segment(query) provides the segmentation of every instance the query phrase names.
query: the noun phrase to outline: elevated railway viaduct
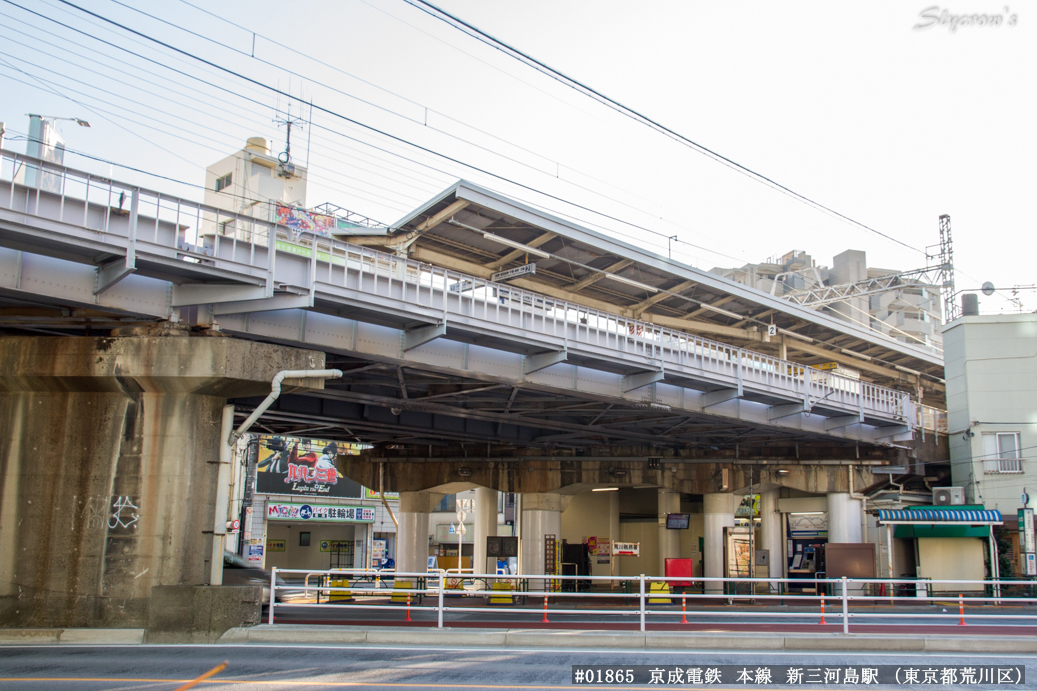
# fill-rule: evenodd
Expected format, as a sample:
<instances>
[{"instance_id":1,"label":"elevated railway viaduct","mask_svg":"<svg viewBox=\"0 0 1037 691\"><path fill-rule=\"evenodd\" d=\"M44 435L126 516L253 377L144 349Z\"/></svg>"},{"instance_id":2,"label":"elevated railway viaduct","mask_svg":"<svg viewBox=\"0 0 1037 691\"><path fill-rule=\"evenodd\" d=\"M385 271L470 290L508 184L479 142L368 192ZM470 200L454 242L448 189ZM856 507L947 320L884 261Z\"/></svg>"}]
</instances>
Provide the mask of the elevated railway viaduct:
<instances>
[{"instance_id":1,"label":"elevated railway viaduct","mask_svg":"<svg viewBox=\"0 0 1037 691\"><path fill-rule=\"evenodd\" d=\"M860 505L851 492L871 484L873 467L925 462L918 399L942 401L942 361L938 355L680 264L462 181L386 230L324 238L4 151L0 175L0 395L0 621L7 625L148 625L160 602L211 612L228 610L218 585L227 501L228 430L256 407L279 370L339 368L343 378L288 380L285 392L256 423L264 431L370 444L361 456L339 457L339 472L366 486L401 492L398 567L423 571L429 511L440 494L474 487L521 494L524 571L543 574L543 535L555 530L571 497L605 486L655 490L659 515L680 511L681 497L703 503L706 575L719 575L722 529L733 520L734 497L751 487L772 500L782 487L826 497L831 532L846 541L860 540ZM47 189L17 184L9 172L26 163L46 169ZM859 372L859 380L814 369L828 361ZM660 530L660 559L679 548ZM781 539L765 521L763 541Z\"/></svg>"}]
</instances>

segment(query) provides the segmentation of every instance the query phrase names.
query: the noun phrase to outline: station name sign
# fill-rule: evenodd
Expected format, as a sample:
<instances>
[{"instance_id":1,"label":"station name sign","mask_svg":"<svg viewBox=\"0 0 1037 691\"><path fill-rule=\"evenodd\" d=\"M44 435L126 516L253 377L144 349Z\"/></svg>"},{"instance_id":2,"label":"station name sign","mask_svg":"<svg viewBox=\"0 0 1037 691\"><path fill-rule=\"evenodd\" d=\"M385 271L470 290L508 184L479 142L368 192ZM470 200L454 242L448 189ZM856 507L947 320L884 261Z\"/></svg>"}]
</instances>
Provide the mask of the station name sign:
<instances>
[{"instance_id":1,"label":"station name sign","mask_svg":"<svg viewBox=\"0 0 1037 691\"><path fill-rule=\"evenodd\" d=\"M268 520L292 520L349 523L374 523L374 508L361 507L277 502L269 502L267 506L266 516Z\"/></svg>"},{"instance_id":2,"label":"station name sign","mask_svg":"<svg viewBox=\"0 0 1037 691\"><path fill-rule=\"evenodd\" d=\"M536 274L536 263L530 263L515 268L503 271L497 272L491 274L490 281L497 282L505 281L524 276Z\"/></svg>"}]
</instances>

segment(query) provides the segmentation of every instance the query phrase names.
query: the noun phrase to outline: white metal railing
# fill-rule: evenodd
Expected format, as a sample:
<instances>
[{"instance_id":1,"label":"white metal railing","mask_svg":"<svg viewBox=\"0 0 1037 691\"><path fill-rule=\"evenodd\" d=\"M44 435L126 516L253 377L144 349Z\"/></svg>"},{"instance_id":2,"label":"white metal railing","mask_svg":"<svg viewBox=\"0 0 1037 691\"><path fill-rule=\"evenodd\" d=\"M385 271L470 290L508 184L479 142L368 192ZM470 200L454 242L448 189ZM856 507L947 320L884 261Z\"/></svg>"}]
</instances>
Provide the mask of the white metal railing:
<instances>
[{"instance_id":1,"label":"white metal railing","mask_svg":"<svg viewBox=\"0 0 1037 691\"><path fill-rule=\"evenodd\" d=\"M841 623L843 633L850 633L850 620L891 619L899 626L922 619L937 620L993 619L1016 626L1037 618L1037 581L995 580L813 578L809 579L678 577L649 577L471 574L468 579L511 584L511 589L467 590L447 587L448 574L441 571L427 573L395 572L396 586L405 583L410 587L395 587L390 594L407 598L405 603L385 602L390 593L373 585L374 571L344 569L324 572L273 568L267 623L276 623L276 611L285 607L362 610L397 610L406 605L408 622L412 612L436 612L435 625L441 629L450 613L502 612L501 607L463 603L491 598L523 599L522 606L509 606L504 612L542 616L540 623L550 623L550 615L639 615L639 630L645 631L650 618L681 616L681 623L699 623L711 617L801 619L825 622L826 616ZM277 584L279 575L301 574L321 576L346 580L346 585L332 586L324 582L315 587L324 595L348 595L350 602L302 603L277 603L277 591L298 591L298 586ZM796 612L790 609L770 612L740 608L719 609L715 606L747 601L765 604L799 605ZM897 611L896 605L943 605L942 612ZM608 584L609 590L580 591L581 584ZM891 604L887 611L861 611L861 607ZM710 609L694 605L688 610L687 600L712 602ZM668 585L690 588L691 592L675 592ZM998 608L1005 602L1029 607ZM667 590L655 590L652 584L667 584ZM450 606L453 598L461 598L462 604ZM958 604L957 611L949 612L946 606ZM789 588L806 588L807 592L791 592ZM436 604L422 604L427 597ZM617 598L625 604L612 604ZM534 606L525 606L531 598ZM582 622L592 628L594 622Z\"/></svg>"},{"instance_id":2,"label":"white metal railing","mask_svg":"<svg viewBox=\"0 0 1037 691\"><path fill-rule=\"evenodd\" d=\"M1023 458L983 458L984 474L1021 474L1023 471Z\"/></svg>"},{"instance_id":3,"label":"white metal railing","mask_svg":"<svg viewBox=\"0 0 1037 691\"><path fill-rule=\"evenodd\" d=\"M390 300L404 308L444 322L483 323L496 329L518 331L530 338L553 337L563 348L575 343L606 355L638 357L665 370L682 368L699 372L718 385L736 388L750 387L801 401L809 409L818 403L852 414L868 414L914 426L915 420L908 394L731 345L473 276L310 233L300 236L267 220L232 212L5 151L0 151L0 207L85 228L96 233L91 239L145 251L162 252L181 261L208 265L254 277L265 277L272 290L278 253L286 260L308 259L306 273L295 278L306 291L315 283ZM20 172L28 166L40 167L47 175L36 175L36 188L19 183ZM277 284L291 282L278 272ZM268 251L272 236L276 252Z\"/></svg>"},{"instance_id":4,"label":"white metal railing","mask_svg":"<svg viewBox=\"0 0 1037 691\"><path fill-rule=\"evenodd\" d=\"M947 414L946 410L939 409L922 404L916 404L916 416L915 427L930 432L946 435L948 431Z\"/></svg>"}]
</instances>

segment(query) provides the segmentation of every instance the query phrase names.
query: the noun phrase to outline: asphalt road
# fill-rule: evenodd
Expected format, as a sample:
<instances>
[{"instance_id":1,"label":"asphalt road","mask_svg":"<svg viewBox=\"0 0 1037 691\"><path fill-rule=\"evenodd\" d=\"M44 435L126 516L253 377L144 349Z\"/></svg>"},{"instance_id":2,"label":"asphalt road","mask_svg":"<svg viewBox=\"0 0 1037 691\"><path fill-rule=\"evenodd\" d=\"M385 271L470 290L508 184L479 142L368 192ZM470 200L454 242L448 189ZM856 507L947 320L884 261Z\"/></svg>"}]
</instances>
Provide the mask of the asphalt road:
<instances>
[{"instance_id":1,"label":"asphalt road","mask_svg":"<svg viewBox=\"0 0 1037 691\"><path fill-rule=\"evenodd\" d=\"M375 690L490 689L501 690L599 688L611 687L572 683L572 666L607 665L753 666L768 665L826 668L867 665L894 665L921 668L970 665L1024 666L1028 683L1021 685L958 684L938 685L941 689L1035 688L1030 679L1037 680L1037 655L936 653L901 655L889 653L691 653L684 651L637 651L484 649L428 648L392 646L221 645L213 646L13 646L0 648L0 689L14 691L140 689L171 691L227 660L226 670L193 688L208 689L271 691L277 689L334 689ZM854 689L861 685L802 684L817 689ZM932 684L907 686L869 685L873 689L934 688ZM687 684L670 688L696 689L748 687ZM633 685L620 688L657 689L660 685Z\"/></svg>"}]
</instances>

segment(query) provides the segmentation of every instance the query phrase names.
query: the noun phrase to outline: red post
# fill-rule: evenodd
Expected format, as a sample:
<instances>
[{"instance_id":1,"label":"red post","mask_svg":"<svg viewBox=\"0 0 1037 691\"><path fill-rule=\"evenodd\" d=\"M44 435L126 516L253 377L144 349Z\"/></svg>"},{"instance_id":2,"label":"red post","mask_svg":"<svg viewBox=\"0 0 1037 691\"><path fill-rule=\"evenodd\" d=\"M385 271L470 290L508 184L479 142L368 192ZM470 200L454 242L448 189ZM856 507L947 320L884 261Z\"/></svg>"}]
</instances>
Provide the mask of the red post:
<instances>
[{"instance_id":1,"label":"red post","mask_svg":"<svg viewBox=\"0 0 1037 691\"><path fill-rule=\"evenodd\" d=\"M547 612L548 606L548 595L545 594L544 601L544 611L543 616L542 623L549 623Z\"/></svg>"},{"instance_id":2,"label":"red post","mask_svg":"<svg viewBox=\"0 0 1037 691\"><path fill-rule=\"evenodd\" d=\"M959 625L967 625L964 619L963 594L959 594L959 608L960 618Z\"/></svg>"},{"instance_id":3,"label":"red post","mask_svg":"<svg viewBox=\"0 0 1037 691\"><path fill-rule=\"evenodd\" d=\"M686 595L682 593L682 619L681 624L688 624L686 617Z\"/></svg>"},{"instance_id":4,"label":"red post","mask_svg":"<svg viewBox=\"0 0 1037 691\"><path fill-rule=\"evenodd\" d=\"M412 621L410 613L411 599L411 594L409 591L407 594L407 604L406 617L405 621Z\"/></svg>"},{"instance_id":5,"label":"red post","mask_svg":"<svg viewBox=\"0 0 1037 691\"><path fill-rule=\"evenodd\" d=\"M825 601L823 595L821 598L821 619L818 625L826 625L827 623L825 620Z\"/></svg>"}]
</instances>

